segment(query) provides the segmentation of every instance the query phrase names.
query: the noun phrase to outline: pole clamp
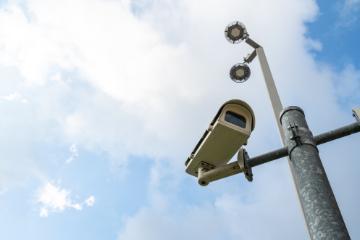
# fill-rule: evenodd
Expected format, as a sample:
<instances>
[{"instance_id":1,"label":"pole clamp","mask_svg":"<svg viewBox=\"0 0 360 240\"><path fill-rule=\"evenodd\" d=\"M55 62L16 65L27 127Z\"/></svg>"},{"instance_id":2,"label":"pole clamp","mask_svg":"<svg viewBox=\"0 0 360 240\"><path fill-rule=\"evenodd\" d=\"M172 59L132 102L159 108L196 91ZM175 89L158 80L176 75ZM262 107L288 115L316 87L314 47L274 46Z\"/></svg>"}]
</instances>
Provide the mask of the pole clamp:
<instances>
[{"instance_id":1,"label":"pole clamp","mask_svg":"<svg viewBox=\"0 0 360 240\"><path fill-rule=\"evenodd\" d=\"M289 136L290 141L288 143L288 152L290 157L292 151L297 147L303 145L309 145L314 146L317 150L318 152L317 146L313 138L312 132L308 129L303 127L299 127L296 123L290 123L287 129L290 133L290 138Z\"/></svg>"}]
</instances>

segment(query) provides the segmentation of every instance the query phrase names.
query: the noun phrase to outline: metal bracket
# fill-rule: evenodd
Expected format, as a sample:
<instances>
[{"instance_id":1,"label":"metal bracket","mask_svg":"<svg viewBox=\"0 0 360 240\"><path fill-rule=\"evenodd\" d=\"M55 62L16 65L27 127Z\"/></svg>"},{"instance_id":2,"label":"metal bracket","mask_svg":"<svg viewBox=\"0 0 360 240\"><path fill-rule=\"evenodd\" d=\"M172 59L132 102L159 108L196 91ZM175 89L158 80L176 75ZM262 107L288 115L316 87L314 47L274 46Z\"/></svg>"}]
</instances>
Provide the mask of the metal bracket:
<instances>
[{"instance_id":1,"label":"metal bracket","mask_svg":"<svg viewBox=\"0 0 360 240\"><path fill-rule=\"evenodd\" d=\"M295 124L290 123L290 126L289 124L288 128L291 132L292 136L291 134L290 139L295 141L296 146L302 145L301 137L298 133L298 126Z\"/></svg>"},{"instance_id":2,"label":"metal bracket","mask_svg":"<svg viewBox=\"0 0 360 240\"><path fill-rule=\"evenodd\" d=\"M198 181L200 185L204 186L208 185L208 182L203 180L200 179L202 179L204 174L209 171L215 168L215 166L206 162L201 161L200 165L197 172L196 172L198 175Z\"/></svg>"},{"instance_id":3,"label":"metal bracket","mask_svg":"<svg viewBox=\"0 0 360 240\"><path fill-rule=\"evenodd\" d=\"M257 55L256 52L256 50L255 50L250 54L247 55L249 56L244 57L244 62L247 63L251 63Z\"/></svg>"},{"instance_id":4,"label":"metal bracket","mask_svg":"<svg viewBox=\"0 0 360 240\"><path fill-rule=\"evenodd\" d=\"M309 145L314 146L317 150L317 146L315 141L314 141L312 133L306 129L302 127L297 126L295 123L290 123L290 124L287 128L290 132L290 140L293 140L288 143L288 153L290 157L292 151L297 147L301 145Z\"/></svg>"},{"instance_id":5,"label":"metal bracket","mask_svg":"<svg viewBox=\"0 0 360 240\"><path fill-rule=\"evenodd\" d=\"M247 180L251 182L253 179L253 175L251 165L250 167L248 163L249 157L247 152L245 149L241 148L238 153L238 156L237 161L240 168L244 174Z\"/></svg>"},{"instance_id":6,"label":"metal bracket","mask_svg":"<svg viewBox=\"0 0 360 240\"><path fill-rule=\"evenodd\" d=\"M351 111L353 111L353 115L356 119L356 120L360 122L360 107L356 108L355 108Z\"/></svg>"},{"instance_id":7,"label":"metal bracket","mask_svg":"<svg viewBox=\"0 0 360 240\"><path fill-rule=\"evenodd\" d=\"M237 160L228 164L223 165L213 168L214 166L205 162L199 165L198 171L196 172L198 176L198 183L203 186L205 186L212 182L243 172L245 173L245 177L252 180L252 172L251 168L286 156L292 151L291 146L296 146L295 142L296 141L292 140L293 145L289 145L255 157L248 159L249 156L244 154L244 150L240 149L238 153ZM300 138L302 144L307 144L312 145L316 147L315 143L318 145L326 143L331 141L337 139L356 133L360 132L360 122L356 122L337 129L332 130L318 135L314 137L312 137L311 131L307 131L307 135L303 135L310 137L309 140L303 139L305 138ZM299 127L297 129L296 135L303 136L301 131L306 131Z\"/></svg>"},{"instance_id":8,"label":"metal bracket","mask_svg":"<svg viewBox=\"0 0 360 240\"><path fill-rule=\"evenodd\" d=\"M261 46L249 37L247 37L245 41L245 42L255 49L261 47Z\"/></svg>"},{"instance_id":9,"label":"metal bracket","mask_svg":"<svg viewBox=\"0 0 360 240\"><path fill-rule=\"evenodd\" d=\"M202 169L203 172L206 172L215 168L215 166L206 162L202 161L200 163L199 169Z\"/></svg>"}]
</instances>

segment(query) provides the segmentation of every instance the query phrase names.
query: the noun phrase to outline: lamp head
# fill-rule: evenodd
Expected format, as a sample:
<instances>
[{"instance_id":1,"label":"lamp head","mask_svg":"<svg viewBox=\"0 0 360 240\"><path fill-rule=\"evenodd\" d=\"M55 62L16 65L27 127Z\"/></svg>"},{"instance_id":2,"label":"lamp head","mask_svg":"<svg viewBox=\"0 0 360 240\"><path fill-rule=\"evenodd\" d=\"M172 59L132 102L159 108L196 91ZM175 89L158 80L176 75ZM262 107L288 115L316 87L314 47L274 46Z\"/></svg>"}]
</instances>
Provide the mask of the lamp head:
<instances>
[{"instance_id":1,"label":"lamp head","mask_svg":"<svg viewBox=\"0 0 360 240\"><path fill-rule=\"evenodd\" d=\"M251 72L249 67L247 64L243 63L238 63L231 68L230 73L230 77L234 82L239 83L245 82L250 76Z\"/></svg>"},{"instance_id":2,"label":"lamp head","mask_svg":"<svg viewBox=\"0 0 360 240\"><path fill-rule=\"evenodd\" d=\"M245 25L240 22L236 21L236 22L231 23L226 27L225 32L225 36L228 41L234 44L234 43L238 43L247 38L248 38L249 35L246 30Z\"/></svg>"}]
</instances>

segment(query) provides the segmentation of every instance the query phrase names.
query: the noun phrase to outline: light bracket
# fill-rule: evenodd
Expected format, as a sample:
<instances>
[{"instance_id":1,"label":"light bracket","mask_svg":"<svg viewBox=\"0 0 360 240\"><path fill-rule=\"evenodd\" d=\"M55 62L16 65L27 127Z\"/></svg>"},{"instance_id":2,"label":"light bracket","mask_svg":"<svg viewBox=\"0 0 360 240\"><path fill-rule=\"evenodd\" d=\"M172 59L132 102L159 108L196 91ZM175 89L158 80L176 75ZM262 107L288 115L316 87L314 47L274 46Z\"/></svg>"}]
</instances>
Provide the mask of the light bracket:
<instances>
[{"instance_id":1,"label":"light bracket","mask_svg":"<svg viewBox=\"0 0 360 240\"><path fill-rule=\"evenodd\" d=\"M360 122L360 107L356 108L355 108L351 111L353 111L353 115L356 119L356 120Z\"/></svg>"}]
</instances>

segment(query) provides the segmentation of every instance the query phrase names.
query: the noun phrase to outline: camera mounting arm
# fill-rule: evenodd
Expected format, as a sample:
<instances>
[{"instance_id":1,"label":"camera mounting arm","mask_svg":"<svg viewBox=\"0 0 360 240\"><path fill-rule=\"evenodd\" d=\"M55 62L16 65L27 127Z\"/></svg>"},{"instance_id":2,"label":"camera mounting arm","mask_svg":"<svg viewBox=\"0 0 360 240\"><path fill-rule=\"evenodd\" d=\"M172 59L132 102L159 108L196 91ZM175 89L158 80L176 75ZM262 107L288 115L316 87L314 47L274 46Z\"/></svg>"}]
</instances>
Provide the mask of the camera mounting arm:
<instances>
[{"instance_id":1,"label":"camera mounting arm","mask_svg":"<svg viewBox=\"0 0 360 240\"><path fill-rule=\"evenodd\" d=\"M244 172L246 178L250 181L247 174L252 177L251 168L280 158L288 156L288 147L283 147L258 156L252 158L244 157L244 163L239 164L239 160L225 165L219 166L211 170L207 170L199 171L198 176L198 181L200 185L205 186L211 182L243 172ZM353 110L355 118L358 120L353 123L344 126L318 135L313 138L317 146L318 145L323 144L355 133L360 132L360 107ZM245 151L243 148L238 151ZM238 153L238 156L242 153Z\"/></svg>"}]
</instances>

